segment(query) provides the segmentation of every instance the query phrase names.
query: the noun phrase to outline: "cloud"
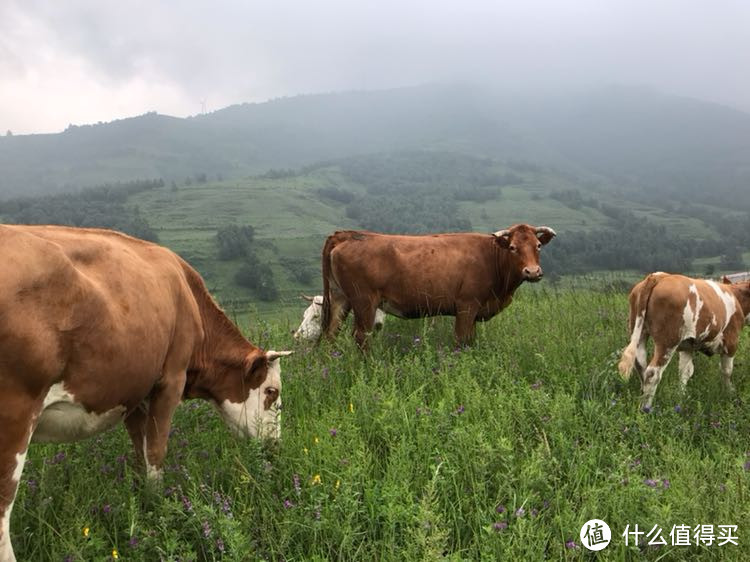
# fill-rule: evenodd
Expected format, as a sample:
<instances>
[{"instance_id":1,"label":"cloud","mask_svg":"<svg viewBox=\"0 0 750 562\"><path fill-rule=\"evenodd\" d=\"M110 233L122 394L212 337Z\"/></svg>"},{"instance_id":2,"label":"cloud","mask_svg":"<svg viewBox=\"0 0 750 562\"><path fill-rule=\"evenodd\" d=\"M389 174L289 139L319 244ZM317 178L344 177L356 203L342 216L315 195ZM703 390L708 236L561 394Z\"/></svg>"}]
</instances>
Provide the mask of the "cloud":
<instances>
[{"instance_id":1,"label":"cloud","mask_svg":"<svg viewBox=\"0 0 750 562\"><path fill-rule=\"evenodd\" d=\"M0 9L0 127L22 131L59 130L68 124L107 120L152 110L175 115L197 114L204 98L211 110L233 103L318 91L382 88L436 81L467 80L491 82L513 88L569 89L613 82L637 84L748 108L750 93L750 35L745 30L750 17L750 3L737 0L715 3L686 0L624 0L603 2L599 0L503 2L497 0L431 1L280 0L276 2L133 0L129 2L69 0L5 0Z\"/></svg>"}]
</instances>

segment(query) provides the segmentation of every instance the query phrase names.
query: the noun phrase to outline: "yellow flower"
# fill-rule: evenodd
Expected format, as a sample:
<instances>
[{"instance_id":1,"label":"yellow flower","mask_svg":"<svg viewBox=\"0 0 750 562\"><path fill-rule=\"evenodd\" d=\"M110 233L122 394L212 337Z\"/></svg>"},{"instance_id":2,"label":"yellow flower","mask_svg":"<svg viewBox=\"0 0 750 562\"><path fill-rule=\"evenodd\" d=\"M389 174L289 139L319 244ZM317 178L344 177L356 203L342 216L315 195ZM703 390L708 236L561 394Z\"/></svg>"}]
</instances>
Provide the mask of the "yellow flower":
<instances>
[{"instance_id":1,"label":"yellow flower","mask_svg":"<svg viewBox=\"0 0 750 562\"><path fill-rule=\"evenodd\" d=\"M338 490L340 485L340 481L341 480L337 479L335 485L335 489L337 489Z\"/></svg>"},{"instance_id":2,"label":"yellow flower","mask_svg":"<svg viewBox=\"0 0 750 562\"><path fill-rule=\"evenodd\" d=\"M304 447L303 450L304 454L306 454L307 456L308 452L309 452L307 447Z\"/></svg>"},{"instance_id":3,"label":"yellow flower","mask_svg":"<svg viewBox=\"0 0 750 562\"><path fill-rule=\"evenodd\" d=\"M82 531L84 538L88 538L90 533L90 529L88 526L84 526L86 527L83 527Z\"/></svg>"},{"instance_id":4,"label":"yellow flower","mask_svg":"<svg viewBox=\"0 0 750 562\"><path fill-rule=\"evenodd\" d=\"M315 474L312 479L312 485L316 485L321 484L321 478L320 474Z\"/></svg>"},{"instance_id":5,"label":"yellow flower","mask_svg":"<svg viewBox=\"0 0 750 562\"><path fill-rule=\"evenodd\" d=\"M118 549L113 549L112 552L112 557L113 559L117 559L119 558L119 554L117 550Z\"/></svg>"},{"instance_id":6,"label":"yellow flower","mask_svg":"<svg viewBox=\"0 0 750 562\"><path fill-rule=\"evenodd\" d=\"M314 437L314 443L317 444L319 443L319 439L316 435L316 437Z\"/></svg>"},{"instance_id":7,"label":"yellow flower","mask_svg":"<svg viewBox=\"0 0 750 562\"><path fill-rule=\"evenodd\" d=\"M353 403L351 401L349 404L349 409L350 413L353 413L354 411Z\"/></svg>"}]
</instances>

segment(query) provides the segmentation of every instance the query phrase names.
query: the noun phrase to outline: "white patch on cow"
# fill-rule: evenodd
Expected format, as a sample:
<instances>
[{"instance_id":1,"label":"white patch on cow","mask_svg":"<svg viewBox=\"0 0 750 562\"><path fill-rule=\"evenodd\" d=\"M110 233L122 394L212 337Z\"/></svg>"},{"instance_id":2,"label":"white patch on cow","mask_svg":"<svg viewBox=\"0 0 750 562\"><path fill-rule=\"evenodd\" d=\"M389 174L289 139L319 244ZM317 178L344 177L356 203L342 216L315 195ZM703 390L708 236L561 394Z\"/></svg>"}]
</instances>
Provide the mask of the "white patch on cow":
<instances>
[{"instance_id":1,"label":"white patch on cow","mask_svg":"<svg viewBox=\"0 0 750 562\"><path fill-rule=\"evenodd\" d=\"M70 442L86 438L111 428L122 420L126 413L126 406L118 406L100 414L87 411L83 405L76 401L74 396L64 388L64 383L57 383L51 387L44 401L32 439L35 442Z\"/></svg>"},{"instance_id":2,"label":"white patch on cow","mask_svg":"<svg viewBox=\"0 0 750 562\"><path fill-rule=\"evenodd\" d=\"M618 368L623 378L628 381L634 365L636 361L641 368L645 367L647 360L647 353L644 339L642 335L645 316L645 311L643 311L636 317L630 340L628 345L623 352Z\"/></svg>"},{"instance_id":3,"label":"white patch on cow","mask_svg":"<svg viewBox=\"0 0 750 562\"><path fill-rule=\"evenodd\" d=\"M162 470L149 462L148 454L147 441L147 437L144 433L143 440L143 451L144 465L146 468L146 475L149 480L157 482L162 480Z\"/></svg>"},{"instance_id":4,"label":"white patch on cow","mask_svg":"<svg viewBox=\"0 0 750 562\"><path fill-rule=\"evenodd\" d=\"M277 359L269 363L266 380L259 388L250 390L248 397L244 402L236 403L227 399L218 405L218 410L232 432L239 437L256 437L260 438L267 437L278 439L280 435L280 398L267 411L263 405L266 397L265 390L270 387L278 389L280 397L281 391L280 363Z\"/></svg>"},{"instance_id":5,"label":"white patch on cow","mask_svg":"<svg viewBox=\"0 0 750 562\"><path fill-rule=\"evenodd\" d=\"M725 309L725 318L724 325L721 329L722 333L726 329L737 309L737 303L736 298L733 293L726 291L718 284L714 281L708 279L707 284L713 289L723 302Z\"/></svg>"},{"instance_id":6,"label":"white patch on cow","mask_svg":"<svg viewBox=\"0 0 750 562\"><path fill-rule=\"evenodd\" d=\"M315 340L320 336L322 329L323 296L316 295L303 314L303 319L300 325L294 334L294 339Z\"/></svg>"},{"instance_id":7,"label":"white patch on cow","mask_svg":"<svg viewBox=\"0 0 750 562\"><path fill-rule=\"evenodd\" d=\"M684 390L689 380L692 376L694 371L693 355L692 352L686 351L679 351L679 373L682 389Z\"/></svg>"},{"instance_id":8,"label":"white patch on cow","mask_svg":"<svg viewBox=\"0 0 750 562\"><path fill-rule=\"evenodd\" d=\"M13 496L6 508L0 521L0 561L5 562L15 562L16 559L12 547L10 533L10 521L16 493L14 489ZM16 465L12 474L12 479L17 487L22 475L28 449L28 441L26 446L22 452L16 454Z\"/></svg>"},{"instance_id":9,"label":"white patch on cow","mask_svg":"<svg viewBox=\"0 0 750 562\"><path fill-rule=\"evenodd\" d=\"M695 295L695 308L691 307L690 297L686 301L685 307L683 311L683 324L681 330L681 341L690 338L696 338L697 326L700 313L704 303L701 299L695 284L691 284L689 288L689 293Z\"/></svg>"},{"instance_id":10,"label":"white patch on cow","mask_svg":"<svg viewBox=\"0 0 750 562\"><path fill-rule=\"evenodd\" d=\"M717 323L716 315L713 313L712 312L712 317L711 324L715 326L717 326L718 322Z\"/></svg>"},{"instance_id":11,"label":"white patch on cow","mask_svg":"<svg viewBox=\"0 0 750 562\"><path fill-rule=\"evenodd\" d=\"M382 328L384 324L385 320L385 316L386 316L384 311L380 309L377 309L375 314L374 327L378 329Z\"/></svg>"}]
</instances>

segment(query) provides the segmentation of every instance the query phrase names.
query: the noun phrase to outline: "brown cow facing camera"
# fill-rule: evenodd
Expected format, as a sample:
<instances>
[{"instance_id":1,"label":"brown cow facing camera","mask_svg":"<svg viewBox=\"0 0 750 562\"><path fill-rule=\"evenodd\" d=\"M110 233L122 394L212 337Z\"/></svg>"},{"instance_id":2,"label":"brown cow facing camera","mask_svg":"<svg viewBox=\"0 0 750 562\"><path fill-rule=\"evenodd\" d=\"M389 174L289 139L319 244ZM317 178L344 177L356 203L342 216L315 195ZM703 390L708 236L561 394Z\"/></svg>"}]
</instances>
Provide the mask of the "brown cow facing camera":
<instances>
[{"instance_id":1,"label":"brown cow facing camera","mask_svg":"<svg viewBox=\"0 0 750 562\"><path fill-rule=\"evenodd\" d=\"M166 454L169 431L175 408L185 398L204 398L214 405L234 433L245 436L278 438L281 382L279 358L289 352L263 351L246 340L210 296L199 274L177 255L163 247L111 231L52 226L0 226L0 497L0 561L15 561L9 533L9 521L29 442L68 442L92 436L123 421L149 478L158 478Z\"/></svg>"},{"instance_id":2,"label":"brown cow facing camera","mask_svg":"<svg viewBox=\"0 0 750 562\"><path fill-rule=\"evenodd\" d=\"M545 226L536 227L526 224L518 224L493 234L463 233L424 235L388 235L365 231L339 231L327 238L322 252L322 267L324 290L322 332L331 339L336 335L342 322L350 311L354 312L355 339L360 347L366 347L367 333L372 330L377 308L403 319L442 315L455 316L455 337L460 344L473 340L475 322L490 319L510 304L514 291L525 281L536 282L542 278L543 273L539 263L540 248L554 238L555 231Z\"/></svg>"}]
</instances>

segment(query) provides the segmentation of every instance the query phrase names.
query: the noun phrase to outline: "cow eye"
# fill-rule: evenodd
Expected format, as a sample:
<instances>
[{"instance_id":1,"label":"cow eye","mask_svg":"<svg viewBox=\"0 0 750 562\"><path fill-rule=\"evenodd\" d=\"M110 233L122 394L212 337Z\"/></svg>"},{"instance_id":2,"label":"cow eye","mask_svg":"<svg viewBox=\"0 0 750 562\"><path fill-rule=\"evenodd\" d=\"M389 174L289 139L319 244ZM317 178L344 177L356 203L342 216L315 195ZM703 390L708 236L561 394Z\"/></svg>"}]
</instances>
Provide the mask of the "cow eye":
<instances>
[{"instance_id":1,"label":"cow eye","mask_svg":"<svg viewBox=\"0 0 750 562\"><path fill-rule=\"evenodd\" d=\"M517 247L513 244L512 243L509 247L509 250L514 253L517 252Z\"/></svg>"},{"instance_id":2,"label":"cow eye","mask_svg":"<svg viewBox=\"0 0 750 562\"><path fill-rule=\"evenodd\" d=\"M274 401L278 398L279 394L279 392L277 388L268 386L264 392L267 397L271 398L272 401Z\"/></svg>"}]
</instances>

